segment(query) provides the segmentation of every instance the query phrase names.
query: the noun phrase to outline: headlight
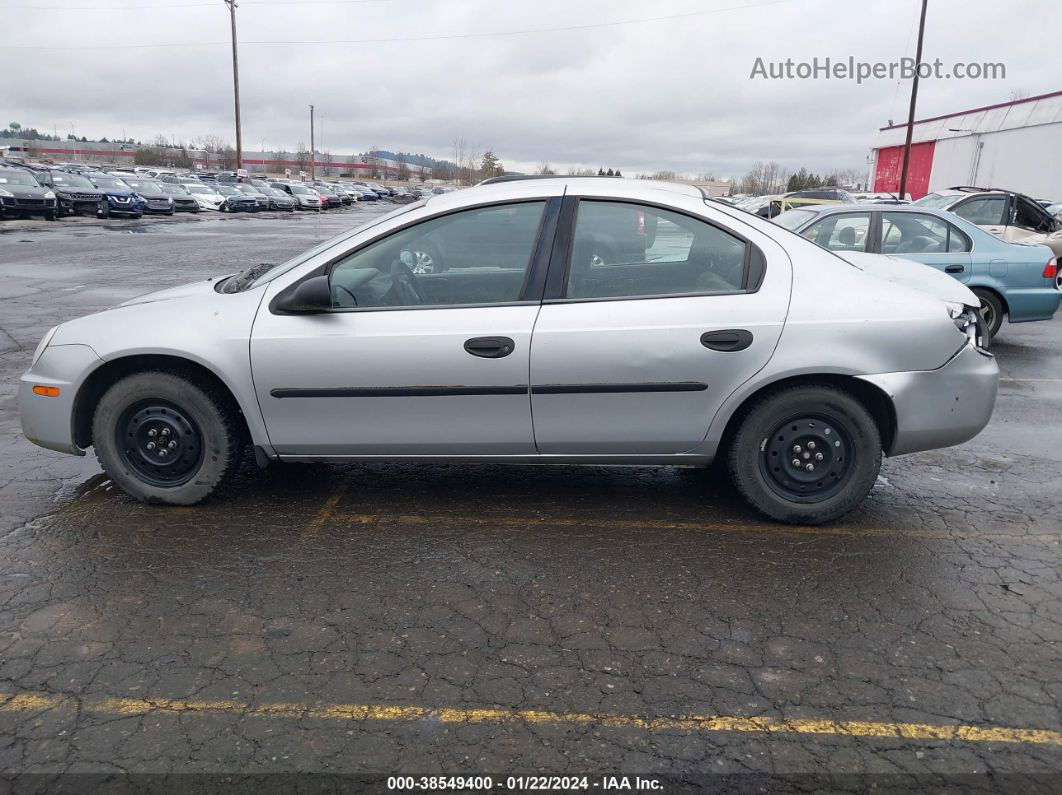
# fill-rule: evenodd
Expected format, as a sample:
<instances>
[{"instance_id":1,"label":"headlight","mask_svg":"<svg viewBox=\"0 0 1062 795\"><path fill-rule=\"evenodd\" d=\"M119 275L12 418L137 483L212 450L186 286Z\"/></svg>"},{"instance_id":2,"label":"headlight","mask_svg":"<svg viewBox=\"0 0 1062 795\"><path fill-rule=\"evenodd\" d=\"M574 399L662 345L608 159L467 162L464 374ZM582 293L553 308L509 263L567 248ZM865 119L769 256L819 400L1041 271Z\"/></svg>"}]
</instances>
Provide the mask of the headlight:
<instances>
[{"instance_id":1,"label":"headlight","mask_svg":"<svg viewBox=\"0 0 1062 795\"><path fill-rule=\"evenodd\" d=\"M0 189L0 197L13 197L13 193L5 189L1 188Z\"/></svg>"},{"instance_id":2,"label":"headlight","mask_svg":"<svg viewBox=\"0 0 1062 795\"><path fill-rule=\"evenodd\" d=\"M49 329L41 340L36 349L31 363L31 367L36 364L36 363L47 347L59 327L58 325Z\"/></svg>"},{"instance_id":3,"label":"headlight","mask_svg":"<svg viewBox=\"0 0 1062 795\"><path fill-rule=\"evenodd\" d=\"M989 351L990 341L984 321L977 309L958 302L945 301L949 316L953 321L957 329L967 337L968 341L982 351Z\"/></svg>"},{"instance_id":4,"label":"headlight","mask_svg":"<svg viewBox=\"0 0 1062 795\"><path fill-rule=\"evenodd\" d=\"M44 199L47 200L54 200L56 197L55 193L51 191L49 191L44 194Z\"/></svg>"}]
</instances>

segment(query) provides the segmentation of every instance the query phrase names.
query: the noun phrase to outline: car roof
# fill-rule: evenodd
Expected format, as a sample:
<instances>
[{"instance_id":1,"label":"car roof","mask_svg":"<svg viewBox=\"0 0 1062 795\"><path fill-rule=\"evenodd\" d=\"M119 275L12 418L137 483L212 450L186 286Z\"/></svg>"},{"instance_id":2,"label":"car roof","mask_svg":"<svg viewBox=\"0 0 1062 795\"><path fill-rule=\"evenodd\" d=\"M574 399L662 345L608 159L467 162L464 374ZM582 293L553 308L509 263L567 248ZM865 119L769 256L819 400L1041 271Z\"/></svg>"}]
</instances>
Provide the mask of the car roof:
<instances>
[{"instance_id":1,"label":"car roof","mask_svg":"<svg viewBox=\"0 0 1062 795\"><path fill-rule=\"evenodd\" d=\"M559 177L537 176L531 179L491 180L463 190L434 194L427 200L427 207L434 209L458 208L462 206L513 199L546 198L567 195L573 195L638 200L650 200L655 197L665 201L667 194L677 194L689 198L704 199L704 193L694 185L662 181L599 177Z\"/></svg>"}]
</instances>

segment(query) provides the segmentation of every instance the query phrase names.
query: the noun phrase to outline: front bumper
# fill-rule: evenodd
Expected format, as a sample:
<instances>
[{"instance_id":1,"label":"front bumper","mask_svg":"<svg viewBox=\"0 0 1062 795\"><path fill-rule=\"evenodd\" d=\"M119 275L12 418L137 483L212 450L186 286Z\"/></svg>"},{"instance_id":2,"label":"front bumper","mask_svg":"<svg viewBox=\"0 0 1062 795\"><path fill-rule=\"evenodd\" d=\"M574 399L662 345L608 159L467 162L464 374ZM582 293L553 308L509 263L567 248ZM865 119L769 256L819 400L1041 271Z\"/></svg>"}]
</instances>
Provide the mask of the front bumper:
<instances>
[{"instance_id":1,"label":"front bumper","mask_svg":"<svg viewBox=\"0 0 1062 795\"><path fill-rule=\"evenodd\" d=\"M944 365L936 370L893 373L859 376L860 380L866 381L878 387L891 399L896 414L896 433L885 453L892 456L957 445L974 437L987 425L992 415L998 387L999 369L993 356L968 343Z\"/></svg>"},{"instance_id":2,"label":"front bumper","mask_svg":"<svg viewBox=\"0 0 1062 795\"><path fill-rule=\"evenodd\" d=\"M50 345L29 370L21 377L19 385L19 410L23 433L28 440L44 448L77 455L85 455L74 441L73 412L76 393L86 377L103 362L88 345ZM58 387L60 391L59 397L46 397L35 394L31 389L36 385Z\"/></svg>"},{"instance_id":3,"label":"front bumper","mask_svg":"<svg viewBox=\"0 0 1062 795\"><path fill-rule=\"evenodd\" d=\"M4 210L11 212L34 214L38 214L52 212L56 209L56 199L29 199L18 197L0 197L0 206Z\"/></svg>"}]
</instances>

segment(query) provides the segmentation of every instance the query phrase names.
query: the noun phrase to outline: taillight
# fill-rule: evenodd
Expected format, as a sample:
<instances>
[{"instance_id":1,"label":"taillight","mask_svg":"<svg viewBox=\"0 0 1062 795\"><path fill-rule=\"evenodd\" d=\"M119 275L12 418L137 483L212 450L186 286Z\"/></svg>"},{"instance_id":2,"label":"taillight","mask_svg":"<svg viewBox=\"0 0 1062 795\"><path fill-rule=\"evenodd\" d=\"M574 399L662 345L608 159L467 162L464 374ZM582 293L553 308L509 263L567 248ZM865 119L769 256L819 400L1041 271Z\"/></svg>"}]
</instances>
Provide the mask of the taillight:
<instances>
[{"instance_id":1,"label":"taillight","mask_svg":"<svg viewBox=\"0 0 1062 795\"><path fill-rule=\"evenodd\" d=\"M645 234L645 213L642 211L637 211L636 226L636 232L640 234Z\"/></svg>"},{"instance_id":2,"label":"taillight","mask_svg":"<svg viewBox=\"0 0 1062 795\"><path fill-rule=\"evenodd\" d=\"M1043 278L1048 279L1055 279L1058 275L1058 267L1056 258L1052 258L1048 262L1045 267L1042 274Z\"/></svg>"}]
</instances>

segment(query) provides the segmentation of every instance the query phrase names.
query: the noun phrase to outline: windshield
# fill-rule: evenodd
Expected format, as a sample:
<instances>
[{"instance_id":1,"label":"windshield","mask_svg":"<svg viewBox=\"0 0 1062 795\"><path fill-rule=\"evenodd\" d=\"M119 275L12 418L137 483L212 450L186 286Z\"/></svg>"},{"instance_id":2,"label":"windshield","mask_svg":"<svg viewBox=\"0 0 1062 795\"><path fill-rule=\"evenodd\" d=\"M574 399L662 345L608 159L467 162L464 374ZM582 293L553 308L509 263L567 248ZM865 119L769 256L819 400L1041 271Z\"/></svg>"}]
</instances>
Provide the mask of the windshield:
<instances>
[{"instance_id":1,"label":"windshield","mask_svg":"<svg viewBox=\"0 0 1062 795\"><path fill-rule=\"evenodd\" d=\"M160 183L159 186L164 193L172 195L188 195L189 191L185 186L176 184Z\"/></svg>"},{"instance_id":2,"label":"windshield","mask_svg":"<svg viewBox=\"0 0 1062 795\"><path fill-rule=\"evenodd\" d=\"M223 195L230 196L237 195L241 192L231 186L219 185L216 190Z\"/></svg>"},{"instance_id":3,"label":"windshield","mask_svg":"<svg viewBox=\"0 0 1062 795\"><path fill-rule=\"evenodd\" d=\"M930 193L925 196L913 202L911 204L925 207L941 209L954 202L956 198L955 196L938 194L939 193Z\"/></svg>"},{"instance_id":4,"label":"windshield","mask_svg":"<svg viewBox=\"0 0 1062 795\"><path fill-rule=\"evenodd\" d=\"M139 192L148 195L157 195L161 194L161 188L159 184L150 181L138 180L131 180L127 182L130 187Z\"/></svg>"},{"instance_id":5,"label":"windshield","mask_svg":"<svg viewBox=\"0 0 1062 795\"><path fill-rule=\"evenodd\" d=\"M129 187L121 180L111 177L90 177L91 182L97 187L113 190L129 190Z\"/></svg>"},{"instance_id":6,"label":"windshield","mask_svg":"<svg viewBox=\"0 0 1062 795\"><path fill-rule=\"evenodd\" d=\"M298 194L309 195L314 195L315 192L304 186L300 185L292 185L291 188L292 193Z\"/></svg>"},{"instance_id":7,"label":"windshield","mask_svg":"<svg viewBox=\"0 0 1062 795\"><path fill-rule=\"evenodd\" d=\"M58 186L85 188L93 188L92 183L82 176L64 172L51 172L51 178L53 183Z\"/></svg>"},{"instance_id":8,"label":"windshield","mask_svg":"<svg viewBox=\"0 0 1062 795\"><path fill-rule=\"evenodd\" d=\"M249 284L248 287L256 287L266 283L283 274L343 241L379 224L424 206L426 202L420 201L403 206L385 214L372 219L363 224L329 239L310 249L297 255L291 259L272 268ZM234 280L239 279L238 275Z\"/></svg>"},{"instance_id":9,"label":"windshield","mask_svg":"<svg viewBox=\"0 0 1062 795\"><path fill-rule=\"evenodd\" d=\"M20 185L24 186L37 187L39 186L35 179L29 174L25 172L10 171L0 172L0 184Z\"/></svg>"},{"instance_id":10,"label":"windshield","mask_svg":"<svg viewBox=\"0 0 1062 795\"><path fill-rule=\"evenodd\" d=\"M773 218L773 222L793 232L816 215L813 211L798 209L793 209L784 212Z\"/></svg>"},{"instance_id":11,"label":"windshield","mask_svg":"<svg viewBox=\"0 0 1062 795\"><path fill-rule=\"evenodd\" d=\"M197 194L208 195L216 195L218 191L210 187L203 185L190 185L188 186L184 186L189 192ZM171 185L170 187L176 187Z\"/></svg>"}]
</instances>

